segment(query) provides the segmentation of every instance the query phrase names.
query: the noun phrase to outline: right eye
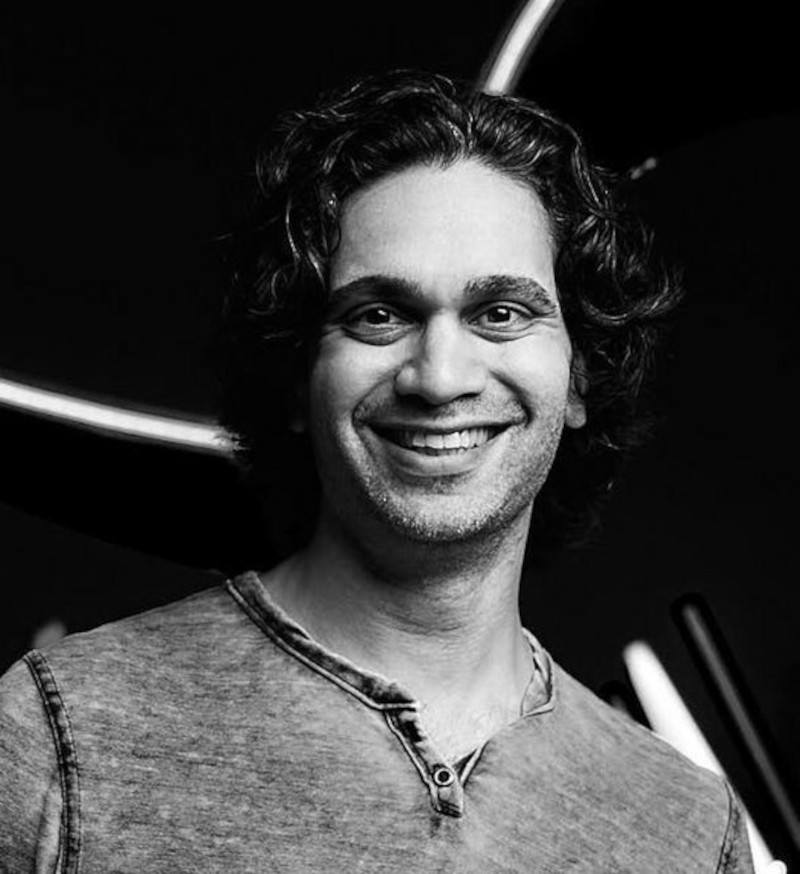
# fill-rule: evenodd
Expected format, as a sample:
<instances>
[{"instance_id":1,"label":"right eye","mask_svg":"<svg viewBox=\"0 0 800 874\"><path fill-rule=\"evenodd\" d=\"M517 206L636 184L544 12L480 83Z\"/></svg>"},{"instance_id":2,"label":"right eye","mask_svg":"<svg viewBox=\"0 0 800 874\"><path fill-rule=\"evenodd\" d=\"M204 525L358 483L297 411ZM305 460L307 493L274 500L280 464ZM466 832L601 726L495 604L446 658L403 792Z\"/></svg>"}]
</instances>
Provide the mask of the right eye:
<instances>
[{"instance_id":1,"label":"right eye","mask_svg":"<svg viewBox=\"0 0 800 874\"><path fill-rule=\"evenodd\" d=\"M362 339L366 341L391 342L402 334L410 323L404 316L391 307L381 304L368 304L357 307L345 315L341 321L346 330L358 339Z\"/></svg>"}]
</instances>

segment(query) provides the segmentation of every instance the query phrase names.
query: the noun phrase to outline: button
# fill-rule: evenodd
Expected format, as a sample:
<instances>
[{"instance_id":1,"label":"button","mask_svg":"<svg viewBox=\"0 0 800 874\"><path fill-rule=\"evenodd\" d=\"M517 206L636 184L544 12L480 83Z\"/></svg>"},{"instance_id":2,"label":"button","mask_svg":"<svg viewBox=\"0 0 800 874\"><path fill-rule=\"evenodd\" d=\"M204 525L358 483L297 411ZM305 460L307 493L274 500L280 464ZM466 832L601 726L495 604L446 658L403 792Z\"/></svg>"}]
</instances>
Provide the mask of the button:
<instances>
[{"instance_id":1,"label":"button","mask_svg":"<svg viewBox=\"0 0 800 874\"><path fill-rule=\"evenodd\" d=\"M455 777L452 771L447 767L443 765L434 765L432 772L432 778L435 784L440 787L447 787L453 784Z\"/></svg>"}]
</instances>

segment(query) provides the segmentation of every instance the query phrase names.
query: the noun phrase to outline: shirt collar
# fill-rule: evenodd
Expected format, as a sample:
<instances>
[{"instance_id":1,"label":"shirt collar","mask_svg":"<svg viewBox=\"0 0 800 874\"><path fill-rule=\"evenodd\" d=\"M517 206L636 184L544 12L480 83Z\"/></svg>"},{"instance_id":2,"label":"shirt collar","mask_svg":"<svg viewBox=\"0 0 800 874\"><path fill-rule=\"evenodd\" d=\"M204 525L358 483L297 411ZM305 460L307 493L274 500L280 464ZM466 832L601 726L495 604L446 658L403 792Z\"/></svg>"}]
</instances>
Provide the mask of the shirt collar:
<instances>
[{"instance_id":1,"label":"shirt collar","mask_svg":"<svg viewBox=\"0 0 800 874\"><path fill-rule=\"evenodd\" d=\"M225 585L232 597L263 632L280 647L313 670L321 674L372 708L383 710L419 709L419 702L397 683L379 674L366 671L342 656L326 649L277 605L255 571L248 571L226 581ZM534 669L521 704L521 716L526 717L549 711L554 708L555 696L552 662L548 654L530 631L522 629L531 647Z\"/></svg>"}]
</instances>

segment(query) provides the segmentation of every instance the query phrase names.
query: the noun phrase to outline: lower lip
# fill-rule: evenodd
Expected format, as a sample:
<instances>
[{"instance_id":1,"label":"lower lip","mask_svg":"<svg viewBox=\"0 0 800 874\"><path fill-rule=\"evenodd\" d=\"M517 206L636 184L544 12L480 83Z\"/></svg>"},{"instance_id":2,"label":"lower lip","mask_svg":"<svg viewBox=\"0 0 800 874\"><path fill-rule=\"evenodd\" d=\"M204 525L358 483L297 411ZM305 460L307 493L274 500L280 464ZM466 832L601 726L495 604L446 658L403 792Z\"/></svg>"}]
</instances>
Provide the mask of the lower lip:
<instances>
[{"instance_id":1,"label":"lower lip","mask_svg":"<svg viewBox=\"0 0 800 874\"><path fill-rule=\"evenodd\" d=\"M406 474L419 478L429 477L454 476L470 473L484 461L487 455L493 451L497 442L506 431L501 432L483 444L466 449L454 451L444 451L440 454L425 453L401 446L383 437L369 429L369 434L375 439L394 465Z\"/></svg>"}]
</instances>

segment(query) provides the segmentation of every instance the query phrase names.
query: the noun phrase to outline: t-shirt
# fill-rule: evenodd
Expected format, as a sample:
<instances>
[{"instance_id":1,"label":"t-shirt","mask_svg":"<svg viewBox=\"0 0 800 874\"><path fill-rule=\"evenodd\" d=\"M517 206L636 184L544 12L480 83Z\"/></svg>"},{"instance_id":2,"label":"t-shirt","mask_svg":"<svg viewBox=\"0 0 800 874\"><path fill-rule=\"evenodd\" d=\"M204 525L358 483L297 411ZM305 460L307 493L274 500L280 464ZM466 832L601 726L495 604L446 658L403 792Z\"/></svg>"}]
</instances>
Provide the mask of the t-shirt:
<instances>
[{"instance_id":1,"label":"t-shirt","mask_svg":"<svg viewBox=\"0 0 800 874\"><path fill-rule=\"evenodd\" d=\"M31 651L0 679L0 870L11 872L358 872L559 872L752 872L740 808L725 781L695 766L625 715L613 710L560 668L529 633L536 670L520 717L455 766L448 764L420 728L418 702L398 684L366 671L316 643L273 602L256 574L250 572L170 605L68 637L46 651Z\"/></svg>"}]
</instances>

